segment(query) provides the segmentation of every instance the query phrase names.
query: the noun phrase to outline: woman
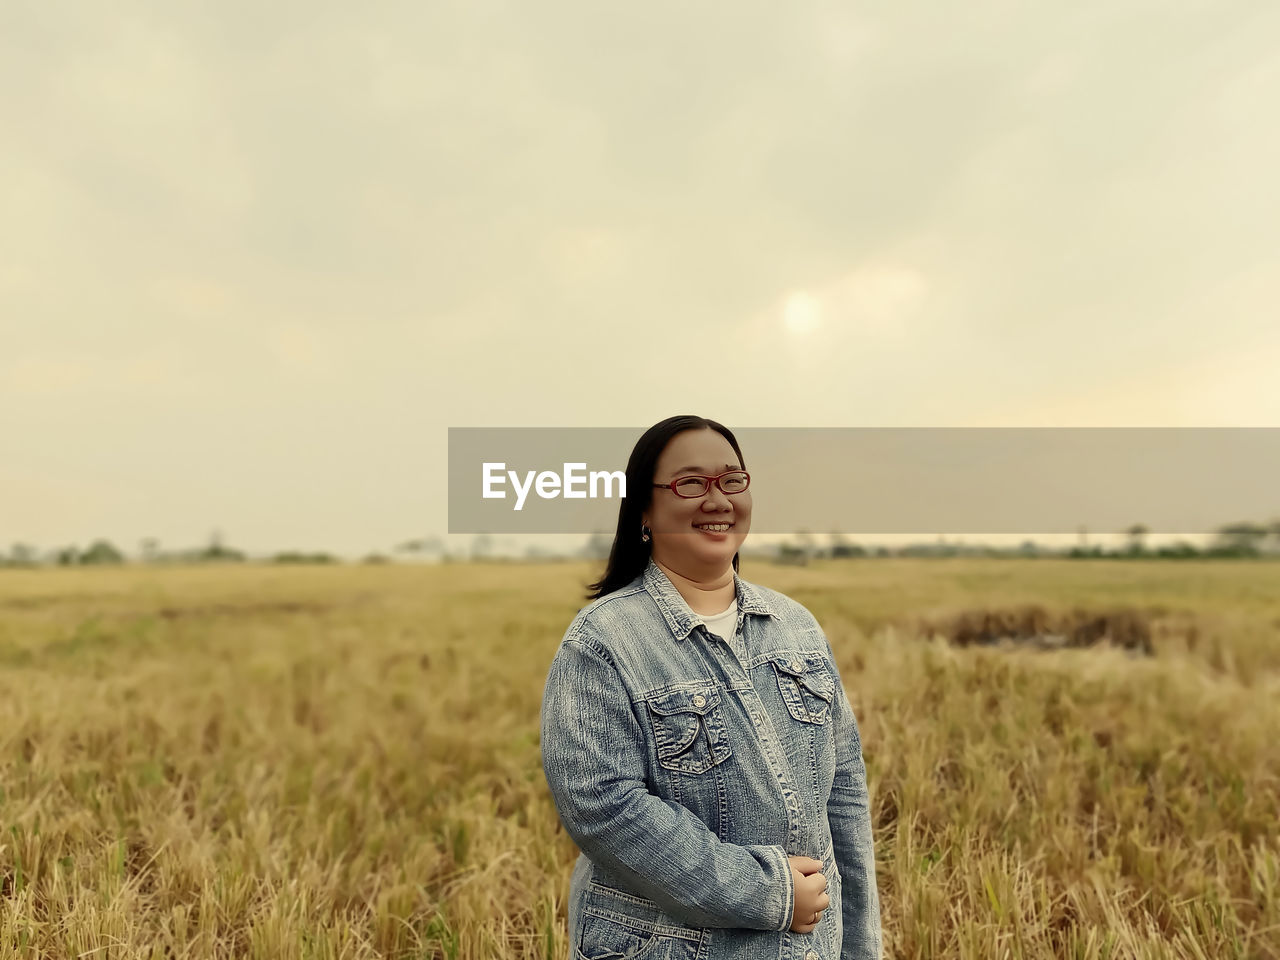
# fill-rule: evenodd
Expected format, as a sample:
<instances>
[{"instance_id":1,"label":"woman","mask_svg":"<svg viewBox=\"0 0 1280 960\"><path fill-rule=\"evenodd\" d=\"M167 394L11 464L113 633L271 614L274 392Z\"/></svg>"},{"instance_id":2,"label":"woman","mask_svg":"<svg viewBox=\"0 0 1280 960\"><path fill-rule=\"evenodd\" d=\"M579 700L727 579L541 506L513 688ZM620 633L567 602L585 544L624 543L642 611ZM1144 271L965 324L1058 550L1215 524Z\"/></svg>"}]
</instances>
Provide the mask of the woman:
<instances>
[{"instance_id":1,"label":"woman","mask_svg":"<svg viewBox=\"0 0 1280 960\"><path fill-rule=\"evenodd\" d=\"M738 551L751 525L752 495L738 443L728 428L708 419L681 415L654 425L637 442L626 468L626 492L606 572L568 628L547 676L541 716L544 772L562 823L581 851L572 875L568 913L572 960L870 960L881 956L880 916L865 774L858 729L829 644L813 616L799 602L740 578Z\"/></svg>"}]
</instances>

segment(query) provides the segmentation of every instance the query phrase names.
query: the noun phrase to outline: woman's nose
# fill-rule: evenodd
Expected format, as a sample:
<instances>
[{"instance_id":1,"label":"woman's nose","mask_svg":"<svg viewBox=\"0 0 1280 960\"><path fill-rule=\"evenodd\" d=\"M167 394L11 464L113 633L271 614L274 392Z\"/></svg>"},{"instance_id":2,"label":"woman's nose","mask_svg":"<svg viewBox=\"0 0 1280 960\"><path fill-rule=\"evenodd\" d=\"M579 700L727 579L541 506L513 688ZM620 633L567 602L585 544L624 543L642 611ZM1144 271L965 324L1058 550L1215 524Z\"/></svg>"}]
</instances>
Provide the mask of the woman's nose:
<instances>
[{"instance_id":1,"label":"woman's nose","mask_svg":"<svg viewBox=\"0 0 1280 960\"><path fill-rule=\"evenodd\" d=\"M720 512L726 507L730 505L728 497L713 484L704 499L704 508L711 512Z\"/></svg>"}]
</instances>

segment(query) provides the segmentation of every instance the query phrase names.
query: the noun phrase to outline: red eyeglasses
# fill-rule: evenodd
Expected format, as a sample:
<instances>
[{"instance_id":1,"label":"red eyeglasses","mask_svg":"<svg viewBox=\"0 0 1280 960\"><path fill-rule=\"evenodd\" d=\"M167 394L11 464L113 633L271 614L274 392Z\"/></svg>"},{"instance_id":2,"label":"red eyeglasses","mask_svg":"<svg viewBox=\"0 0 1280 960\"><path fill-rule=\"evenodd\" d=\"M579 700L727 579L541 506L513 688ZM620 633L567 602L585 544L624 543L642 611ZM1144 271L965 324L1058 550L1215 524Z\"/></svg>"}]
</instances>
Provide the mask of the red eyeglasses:
<instances>
[{"instance_id":1,"label":"red eyeglasses","mask_svg":"<svg viewBox=\"0 0 1280 960\"><path fill-rule=\"evenodd\" d=\"M670 488L678 497L692 499L704 496L709 492L710 484L714 483L723 493L730 495L742 493L748 489L751 478L746 471L734 470L714 476L689 475L677 478L669 483L653 483L654 487Z\"/></svg>"}]
</instances>

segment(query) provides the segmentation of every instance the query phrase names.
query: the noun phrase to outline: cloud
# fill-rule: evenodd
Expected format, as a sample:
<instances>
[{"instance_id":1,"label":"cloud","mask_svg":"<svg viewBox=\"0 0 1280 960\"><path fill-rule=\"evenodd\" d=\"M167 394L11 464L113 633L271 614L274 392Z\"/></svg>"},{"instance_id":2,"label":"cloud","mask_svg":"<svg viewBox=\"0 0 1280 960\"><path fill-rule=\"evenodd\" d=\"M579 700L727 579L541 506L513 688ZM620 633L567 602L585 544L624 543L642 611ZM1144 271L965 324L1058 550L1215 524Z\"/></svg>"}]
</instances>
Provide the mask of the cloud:
<instances>
[{"instance_id":1,"label":"cloud","mask_svg":"<svg viewBox=\"0 0 1280 960\"><path fill-rule=\"evenodd\" d=\"M817 296L823 305L822 312L836 324L873 333L888 334L903 332L916 316L930 290L930 281L921 271L908 265L887 260L880 261L872 260L858 266L820 291Z\"/></svg>"},{"instance_id":2,"label":"cloud","mask_svg":"<svg viewBox=\"0 0 1280 960\"><path fill-rule=\"evenodd\" d=\"M16 398L35 398L55 396L73 392L79 393L92 386L97 378L96 364L91 360L83 357L36 355L27 354L12 360L0 372L0 389Z\"/></svg>"},{"instance_id":3,"label":"cloud","mask_svg":"<svg viewBox=\"0 0 1280 960\"><path fill-rule=\"evenodd\" d=\"M314 497L368 482L358 457L393 449L381 475L407 478L398 498L379 492L365 516L320 507L270 535L300 540L322 521L358 548L360 529L442 514L442 492L421 481L444 456L431 432L451 422L643 423L662 397L687 396L703 356L728 358L719 382L723 418L737 422L935 424L1004 417L1266 417L1276 412L1252 357L1275 357L1273 265L1280 246L1280 193L1265 189L1280 158L1280 132L1257 119L1280 95L1272 3L1190 4L1169 11L1142 0L1101 5L913 4L858 8L825 0L729 18L709 6L494 1L300 7L234 1L202 7L127 0L110 10L29 4L7 17L0 48L8 136L0 164L0 390L9 402L5 442L19 456L57 436L67 449L65 471L90 484L129 472L115 443L99 442L81 411L89 399L116 414L133 452L178 449L184 432L193 484L203 463L253 461L222 516L270 517L266 489L288 489L312 445L327 452Z\"/></svg>"},{"instance_id":4,"label":"cloud","mask_svg":"<svg viewBox=\"0 0 1280 960\"><path fill-rule=\"evenodd\" d=\"M337 348L331 337L313 327L309 328L298 323L271 326L263 333L267 347L282 373L292 376L309 377L323 377L333 372L337 366Z\"/></svg>"},{"instance_id":5,"label":"cloud","mask_svg":"<svg viewBox=\"0 0 1280 960\"><path fill-rule=\"evenodd\" d=\"M78 354L38 352L21 354L0 369L0 396L6 395L14 401L65 399L79 404L94 398L99 402L118 397L148 397L154 399L196 398L209 385L208 370L178 346L152 345L107 354Z\"/></svg>"}]
</instances>

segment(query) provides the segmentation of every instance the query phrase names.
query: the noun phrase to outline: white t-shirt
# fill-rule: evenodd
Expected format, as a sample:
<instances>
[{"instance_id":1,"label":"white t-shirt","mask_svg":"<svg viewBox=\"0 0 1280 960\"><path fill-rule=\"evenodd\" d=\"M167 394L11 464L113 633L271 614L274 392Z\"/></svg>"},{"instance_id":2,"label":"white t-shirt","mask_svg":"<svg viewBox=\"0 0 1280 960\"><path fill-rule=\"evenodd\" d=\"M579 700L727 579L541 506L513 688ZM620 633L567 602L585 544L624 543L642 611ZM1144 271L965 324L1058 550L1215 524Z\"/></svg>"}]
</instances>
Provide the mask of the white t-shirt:
<instances>
[{"instance_id":1,"label":"white t-shirt","mask_svg":"<svg viewBox=\"0 0 1280 960\"><path fill-rule=\"evenodd\" d=\"M704 615L705 620L708 631L728 641L732 649L736 650L741 658L745 651L741 640L736 633L738 610L738 603L736 595L729 607L723 612L712 615Z\"/></svg>"}]
</instances>

